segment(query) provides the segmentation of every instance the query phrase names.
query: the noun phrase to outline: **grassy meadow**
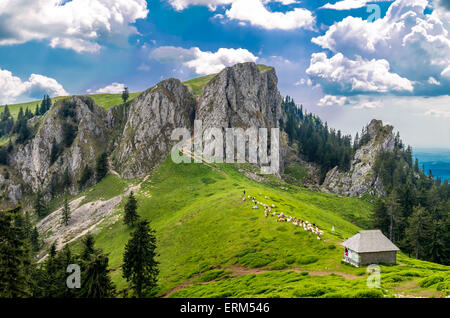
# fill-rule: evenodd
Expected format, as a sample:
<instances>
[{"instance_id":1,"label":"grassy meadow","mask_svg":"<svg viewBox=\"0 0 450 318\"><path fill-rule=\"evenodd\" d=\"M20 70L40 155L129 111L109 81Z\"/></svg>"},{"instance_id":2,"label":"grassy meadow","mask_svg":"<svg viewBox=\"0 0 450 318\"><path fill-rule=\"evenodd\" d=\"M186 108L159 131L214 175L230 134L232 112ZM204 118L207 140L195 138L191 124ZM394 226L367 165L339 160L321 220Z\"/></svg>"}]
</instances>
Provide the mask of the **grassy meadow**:
<instances>
[{"instance_id":1,"label":"grassy meadow","mask_svg":"<svg viewBox=\"0 0 450 318\"><path fill-rule=\"evenodd\" d=\"M168 160L152 172L137 194L140 216L150 221L157 234L160 271L158 295L170 297L378 297L402 294L410 296L439 297L447 291L450 267L410 259L401 253L396 266L382 266L382 288L375 290L366 288L366 268L357 268L341 263L343 248L339 243L356 233L369 222L372 206L366 199L340 197L285 184L271 177L261 184L246 177L236 169L252 171L252 166L188 164L175 164ZM123 201L114 214L120 221L102 226L95 234L97 247L109 254L112 278L118 289L123 290L128 288L121 271L124 247L133 229L124 225L122 219ZM275 210L317 224L325 233L320 241L311 233L287 223L277 223L274 217L265 218L263 209L253 210L249 201L242 201L243 190L265 203L276 205ZM115 176L109 176L87 194L85 201L95 200L116 188L108 197L126 187L125 181ZM421 286L421 281L431 275L439 275L445 279ZM74 243L74 249L79 248L79 243ZM117 181L121 185L113 187Z\"/></svg>"}]
</instances>

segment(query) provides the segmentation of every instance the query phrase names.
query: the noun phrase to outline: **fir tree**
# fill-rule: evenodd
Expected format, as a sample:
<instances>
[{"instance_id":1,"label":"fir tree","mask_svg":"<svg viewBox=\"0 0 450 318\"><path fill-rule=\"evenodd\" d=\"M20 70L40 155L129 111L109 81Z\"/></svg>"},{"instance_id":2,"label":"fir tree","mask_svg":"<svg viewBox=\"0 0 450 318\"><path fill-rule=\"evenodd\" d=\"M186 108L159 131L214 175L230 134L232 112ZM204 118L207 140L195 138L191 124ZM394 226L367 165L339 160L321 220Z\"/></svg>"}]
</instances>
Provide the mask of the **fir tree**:
<instances>
[{"instance_id":1,"label":"fir tree","mask_svg":"<svg viewBox=\"0 0 450 318\"><path fill-rule=\"evenodd\" d=\"M133 192L131 192L129 196L126 204L124 210L124 223L129 226L131 226L135 224L138 220L139 219L139 215L137 213L137 202L134 196Z\"/></svg>"},{"instance_id":2,"label":"fir tree","mask_svg":"<svg viewBox=\"0 0 450 318\"><path fill-rule=\"evenodd\" d=\"M99 251L94 254L90 256L88 260L84 262L84 269L82 273L81 289L78 295L83 298L107 298L112 297L115 289L113 284L109 275L108 266L108 256Z\"/></svg>"},{"instance_id":3,"label":"fir tree","mask_svg":"<svg viewBox=\"0 0 450 318\"><path fill-rule=\"evenodd\" d=\"M23 236L23 230L14 225L14 219L20 212L21 208L19 207L6 211L0 211L0 294L0 298L9 298L26 297L31 294L31 288L29 276L29 271L31 264L30 255L24 240L20 238Z\"/></svg>"},{"instance_id":4,"label":"fir tree","mask_svg":"<svg viewBox=\"0 0 450 318\"><path fill-rule=\"evenodd\" d=\"M64 205L62 211L62 223L66 226L67 226L71 217L70 214L71 213L67 197L67 195L64 200Z\"/></svg>"},{"instance_id":5,"label":"fir tree","mask_svg":"<svg viewBox=\"0 0 450 318\"><path fill-rule=\"evenodd\" d=\"M32 248L34 252L37 252L39 249L39 235L36 225L32 230L30 239Z\"/></svg>"},{"instance_id":6,"label":"fir tree","mask_svg":"<svg viewBox=\"0 0 450 318\"><path fill-rule=\"evenodd\" d=\"M410 247L413 251L417 260L420 256L425 256L428 243L431 236L431 225L432 221L430 217L425 209L419 205L414 208L414 212L408 220L408 225L405 232L407 241Z\"/></svg>"},{"instance_id":7,"label":"fir tree","mask_svg":"<svg viewBox=\"0 0 450 318\"><path fill-rule=\"evenodd\" d=\"M94 238L92 234L88 233L82 241L83 245L83 250L81 256L82 259L85 260L89 260L90 256L94 254L95 251L94 246L94 242L95 244Z\"/></svg>"},{"instance_id":8,"label":"fir tree","mask_svg":"<svg viewBox=\"0 0 450 318\"><path fill-rule=\"evenodd\" d=\"M47 212L47 207L42 193L41 190L38 190L34 202L34 210L35 212L40 218L46 216L48 211Z\"/></svg>"},{"instance_id":9,"label":"fir tree","mask_svg":"<svg viewBox=\"0 0 450 318\"><path fill-rule=\"evenodd\" d=\"M124 91L122 93L122 99L124 103L126 103L129 97L129 92L128 87L125 87Z\"/></svg>"},{"instance_id":10,"label":"fir tree","mask_svg":"<svg viewBox=\"0 0 450 318\"><path fill-rule=\"evenodd\" d=\"M156 260L156 241L155 232L151 229L148 221L143 220L139 222L131 238L126 245L123 260L123 276L127 281L131 283L133 289L139 298L143 296L144 293L149 293L152 289L156 287L159 271L158 266L159 264Z\"/></svg>"}]
</instances>

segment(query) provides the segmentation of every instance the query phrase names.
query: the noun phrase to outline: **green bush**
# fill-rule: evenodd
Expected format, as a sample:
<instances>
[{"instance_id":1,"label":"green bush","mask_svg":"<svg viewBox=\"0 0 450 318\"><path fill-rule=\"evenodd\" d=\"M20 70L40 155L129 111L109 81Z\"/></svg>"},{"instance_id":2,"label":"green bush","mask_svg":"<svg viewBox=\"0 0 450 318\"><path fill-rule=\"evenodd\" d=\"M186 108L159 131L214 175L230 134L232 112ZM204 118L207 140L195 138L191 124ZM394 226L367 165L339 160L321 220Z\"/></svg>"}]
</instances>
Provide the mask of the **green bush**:
<instances>
[{"instance_id":1,"label":"green bush","mask_svg":"<svg viewBox=\"0 0 450 318\"><path fill-rule=\"evenodd\" d=\"M419 286L424 287L428 287L443 281L445 277L441 275L432 275L430 276L425 278L419 281Z\"/></svg>"},{"instance_id":2,"label":"green bush","mask_svg":"<svg viewBox=\"0 0 450 318\"><path fill-rule=\"evenodd\" d=\"M320 286L314 286L307 288L299 289L293 292L293 296L296 297L302 298L303 297L318 297L323 295L329 292L331 292L335 291L335 290L328 287Z\"/></svg>"},{"instance_id":3,"label":"green bush","mask_svg":"<svg viewBox=\"0 0 450 318\"><path fill-rule=\"evenodd\" d=\"M296 259L294 256L290 256L286 257L286 261L285 259L286 264L290 265L294 263Z\"/></svg>"},{"instance_id":4,"label":"green bush","mask_svg":"<svg viewBox=\"0 0 450 318\"><path fill-rule=\"evenodd\" d=\"M270 269L273 270L282 270L287 268L287 267L286 263L285 263L281 261L277 261L272 264L271 263Z\"/></svg>"},{"instance_id":5,"label":"green bush","mask_svg":"<svg viewBox=\"0 0 450 318\"><path fill-rule=\"evenodd\" d=\"M364 290L358 291L352 296L355 298L383 298L383 294L380 290L376 289L371 289L369 290Z\"/></svg>"},{"instance_id":6,"label":"green bush","mask_svg":"<svg viewBox=\"0 0 450 318\"><path fill-rule=\"evenodd\" d=\"M255 252L257 253L247 254L240 259L241 264L247 267L251 268L255 268L262 267L272 262L274 259L270 256L266 254L259 252Z\"/></svg>"},{"instance_id":7,"label":"green bush","mask_svg":"<svg viewBox=\"0 0 450 318\"><path fill-rule=\"evenodd\" d=\"M328 246L328 249L332 250L336 249L336 245L332 244Z\"/></svg>"},{"instance_id":8,"label":"green bush","mask_svg":"<svg viewBox=\"0 0 450 318\"><path fill-rule=\"evenodd\" d=\"M318 261L318 257L312 255L308 255L306 256L302 256L298 258L297 263L303 265L310 264L314 263Z\"/></svg>"}]
</instances>

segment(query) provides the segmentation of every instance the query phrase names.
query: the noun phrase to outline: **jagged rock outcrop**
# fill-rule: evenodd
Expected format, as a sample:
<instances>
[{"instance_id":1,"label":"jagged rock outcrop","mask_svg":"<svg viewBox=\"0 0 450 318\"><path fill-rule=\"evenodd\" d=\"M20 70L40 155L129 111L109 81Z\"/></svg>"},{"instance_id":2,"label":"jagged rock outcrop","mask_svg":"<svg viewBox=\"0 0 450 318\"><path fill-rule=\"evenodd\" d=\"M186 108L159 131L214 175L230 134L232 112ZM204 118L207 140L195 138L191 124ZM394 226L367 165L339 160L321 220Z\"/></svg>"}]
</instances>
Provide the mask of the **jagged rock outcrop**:
<instances>
[{"instance_id":1,"label":"jagged rock outcrop","mask_svg":"<svg viewBox=\"0 0 450 318\"><path fill-rule=\"evenodd\" d=\"M34 137L23 145L16 146L10 157L10 167L16 171L23 181L23 186L33 192L43 189L46 194L54 188L58 186L62 179L63 174L67 171L72 182L71 189L75 191L76 183L85 165L89 165L94 170L96 159L105 149L108 133L105 121L106 111L95 104L90 98L82 97L74 97L57 103L36 124ZM60 110L64 103L68 103L73 111L71 122L77 133L70 146L65 145L64 140L63 125L70 119L61 117ZM56 144L60 151L55 161L51 162L52 149Z\"/></svg>"},{"instance_id":2,"label":"jagged rock outcrop","mask_svg":"<svg viewBox=\"0 0 450 318\"><path fill-rule=\"evenodd\" d=\"M175 142L170 140L170 136L174 128L186 128L192 131L194 120L201 120L203 124L203 130L210 127L223 128L237 127L241 128L256 127L272 128L279 126L279 121L283 114L281 105L282 99L277 87L278 80L274 69L270 68L264 71L260 71L255 63L242 63L224 69L205 86L200 97L196 100L193 94L179 80L173 79L162 81L131 102L128 111L128 118L122 133L116 143L113 155L115 168L122 177L129 178L141 177L167 157L170 153L171 149Z\"/></svg>"},{"instance_id":3,"label":"jagged rock outcrop","mask_svg":"<svg viewBox=\"0 0 450 318\"><path fill-rule=\"evenodd\" d=\"M336 167L329 171L326 176L325 180L322 185L323 190L338 194L349 196L357 196L366 193L380 195L384 194L383 186L381 180L376 177L373 169L377 155L383 151L394 151L395 139L393 133L393 127L389 125L384 126L381 120L372 120L367 128L368 142L358 148L351 163L351 169L347 172L342 172Z\"/></svg>"},{"instance_id":4,"label":"jagged rock outcrop","mask_svg":"<svg viewBox=\"0 0 450 318\"><path fill-rule=\"evenodd\" d=\"M76 96L59 101L43 116L30 119L29 124L33 131L33 137L23 145L18 145L9 157L9 167L17 178L12 181L0 180L2 187L2 195L11 198L16 204L24 193L35 193L40 190L44 191L46 199L50 199L54 190L68 189L60 185L68 174L72 184L69 190L74 194L81 191L77 183L86 165L94 171L97 158L104 152L108 153L110 169L127 179L142 177L168 157L173 145L177 142L169 140L174 128L186 128L193 131L194 120L203 120L203 130L209 127L228 128L269 128L279 127L279 120L285 117L282 107L282 99L277 87L278 80L274 69L268 67L260 68L254 63L243 63L226 68L217 75L205 86L201 95L196 99L186 86L176 79L164 80L124 105L112 107L108 112L94 103L91 98ZM69 145L65 145L64 133L66 121L70 121L76 131L74 140ZM70 103L70 118L61 114L61 108ZM60 148L55 161L51 159L55 143ZM281 148L281 169L286 148ZM87 185L91 185L96 181L93 175Z\"/></svg>"},{"instance_id":5,"label":"jagged rock outcrop","mask_svg":"<svg viewBox=\"0 0 450 318\"><path fill-rule=\"evenodd\" d=\"M249 127L262 127L266 128L279 127L279 120L283 117L282 106L282 98L277 87L278 80L274 69L270 68L264 71L260 71L255 63L242 63L231 67L225 68L206 85L200 97L195 119L203 121L203 128L214 127L220 127L224 128L239 127L245 129Z\"/></svg>"},{"instance_id":6,"label":"jagged rock outcrop","mask_svg":"<svg viewBox=\"0 0 450 318\"><path fill-rule=\"evenodd\" d=\"M159 83L146 91L130 103L127 111L128 117L124 128L116 143L117 147L113 154L113 160L115 168L123 177L128 178L140 177L144 175L168 156L174 143L170 138L174 128L192 128L195 112L195 99L186 86L176 79L169 79Z\"/></svg>"}]
</instances>

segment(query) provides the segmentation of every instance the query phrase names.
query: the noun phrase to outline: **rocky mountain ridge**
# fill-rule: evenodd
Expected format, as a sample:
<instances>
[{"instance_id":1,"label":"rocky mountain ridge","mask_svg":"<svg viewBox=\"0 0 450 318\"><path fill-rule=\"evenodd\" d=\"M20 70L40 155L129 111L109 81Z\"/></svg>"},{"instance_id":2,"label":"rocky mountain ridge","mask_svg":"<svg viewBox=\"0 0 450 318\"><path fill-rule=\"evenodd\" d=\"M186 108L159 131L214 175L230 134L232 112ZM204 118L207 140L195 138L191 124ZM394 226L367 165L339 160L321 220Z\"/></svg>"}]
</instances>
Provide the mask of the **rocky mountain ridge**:
<instances>
[{"instance_id":1,"label":"rocky mountain ridge","mask_svg":"<svg viewBox=\"0 0 450 318\"><path fill-rule=\"evenodd\" d=\"M28 124L34 136L24 144L15 146L8 158L8 178L0 174L2 197L11 204L17 204L25 195L42 191L47 200L51 199L55 192L67 192L75 194L96 183L95 168L97 159L104 153L108 154L109 170L126 179L142 178L169 155L174 142L169 139L174 128L186 128L193 132L194 120L202 120L203 130L210 127L229 128L276 128L286 116L282 107L282 98L277 87L278 79L274 68L259 69L255 63L242 63L224 69L207 83L200 96L195 97L192 91L177 79L167 79L150 88L131 101L106 110L98 106L88 97L75 96L57 102L45 115L28 120ZM344 173L335 168L329 172L321 188L325 191L352 196L364 193L383 194L381 183L372 174L372 169L377 153L382 150L391 150L393 146L392 127L375 120L368 127L369 141L357 150L353 159L350 171ZM298 161L287 146L286 137L283 132L280 137L281 151L281 170L290 160ZM78 183L88 167L91 172L84 184ZM70 141L71 128L73 136Z\"/></svg>"},{"instance_id":2,"label":"rocky mountain ridge","mask_svg":"<svg viewBox=\"0 0 450 318\"><path fill-rule=\"evenodd\" d=\"M347 196L358 196L367 193L373 195L384 195L384 190L381 180L375 174L373 169L377 155L382 151L390 152L394 150L395 141L395 137L393 133L393 126L388 125L384 126L381 120L372 120L367 128L367 139L363 144L359 146L355 153L348 172L342 172L336 167L329 171L321 187L323 191L330 192Z\"/></svg>"},{"instance_id":3,"label":"rocky mountain ridge","mask_svg":"<svg viewBox=\"0 0 450 318\"><path fill-rule=\"evenodd\" d=\"M57 102L43 117L29 119L28 125L33 132L33 137L24 144L16 146L8 157L9 169L12 176L7 181L3 177L3 197L13 204L17 204L25 193L35 193L41 190L47 199L52 198L52 192L63 189L73 194L96 182L95 173L91 174L86 184L81 185L77 183L88 166L91 171L95 169L96 161L102 153L108 153L110 169L126 179L142 177L151 169L168 157L174 142L169 139L174 128L186 128L192 131L194 120L202 120L204 124L203 128L213 127L268 128L278 127L283 111L281 106L282 98L277 88L278 80L274 68L259 70L255 63L242 63L225 69L216 76L204 87L203 94L196 99L192 92L177 79L168 79L159 83L128 103L105 110L94 103L91 98L76 96ZM69 134L73 130L73 139L67 144L65 135ZM70 185L64 180L71 179Z\"/></svg>"}]
</instances>

